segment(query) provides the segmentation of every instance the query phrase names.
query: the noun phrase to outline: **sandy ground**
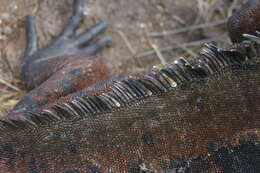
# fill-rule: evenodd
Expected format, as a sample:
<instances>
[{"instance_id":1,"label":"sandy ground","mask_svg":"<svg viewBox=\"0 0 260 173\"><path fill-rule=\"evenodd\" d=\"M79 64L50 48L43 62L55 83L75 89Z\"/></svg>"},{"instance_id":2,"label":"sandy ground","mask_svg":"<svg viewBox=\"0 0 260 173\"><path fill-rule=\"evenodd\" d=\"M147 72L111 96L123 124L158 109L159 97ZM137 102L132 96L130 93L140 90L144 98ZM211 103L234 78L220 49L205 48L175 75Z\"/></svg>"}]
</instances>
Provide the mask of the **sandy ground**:
<instances>
[{"instance_id":1,"label":"sandy ground","mask_svg":"<svg viewBox=\"0 0 260 173\"><path fill-rule=\"evenodd\" d=\"M126 73L132 71L143 71L161 63L160 58L154 53L154 47L151 45L156 45L158 49L173 48L169 50L161 52L165 61L169 62L180 56L191 57L195 55L201 47L200 40L210 39L217 40L215 43L223 47L229 45L229 40L227 36L225 24L217 25L213 27L209 27L212 23L224 20L240 5L242 0L158 0L85 0L85 17L79 32L83 31L87 27L102 20L106 20L111 24L108 30L104 35L113 37L114 43L110 48L106 49L99 54L112 61L118 68L118 73ZM40 48L46 46L59 32L66 23L71 13L73 0L0 0L0 101L0 116L7 114L8 110L16 104L17 102L26 92L19 78L19 57L23 56L25 45L25 41L24 18L26 14L32 14L36 17ZM199 24L206 24L198 29L165 36L153 37L150 33L161 33L164 31L189 28L193 26L199 26Z\"/></svg>"}]
</instances>

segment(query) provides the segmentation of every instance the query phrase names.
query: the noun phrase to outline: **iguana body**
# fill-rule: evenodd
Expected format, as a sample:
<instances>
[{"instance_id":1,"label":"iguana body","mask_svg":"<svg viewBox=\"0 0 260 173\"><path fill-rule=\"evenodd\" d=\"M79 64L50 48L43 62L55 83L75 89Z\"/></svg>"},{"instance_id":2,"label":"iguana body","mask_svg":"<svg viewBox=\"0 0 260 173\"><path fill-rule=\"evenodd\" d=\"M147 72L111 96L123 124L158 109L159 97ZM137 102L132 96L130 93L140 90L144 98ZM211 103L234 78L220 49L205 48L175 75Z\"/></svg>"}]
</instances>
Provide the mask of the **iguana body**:
<instances>
[{"instance_id":1,"label":"iguana body","mask_svg":"<svg viewBox=\"0 0 260 173\"><path fill-rule=\"evenodd\" d=\"M100 59L86 60L81 56L73 56L69 53L76 53L81 54L80 50L61 52L54 43L53 49L49 48L42 51L36 51L34 44L29 44L23 68L23 76L29 88L34 88L1 122L0 143L0 172L61 172L74 173L79 172L100 173L125 172L134 173L165 172L169 173L182 172L260 172L260 146L259 142L260 96L259 36L253 31L246 31L257 36L246 35L253 40L242 41L242 36L238 33L237 37L241 37L240 41L227 50L219 49L212 45L208 45L197 57L189 61L181 58L161 69L154 69L149 72L133 74L111 78L94 85L98 80L109 78L109 65ZM243 8L230 23L254 9L255 18L259 18L260 3L256 3ZM75 22L75 16L79 15L75 9L71 24L75 26L68 32L64 31L58 39L64 36L74 39L73 32L76 27ZM89 83L85 76L89 71L84 71L88 63L92 63L92 74L98 76ZM88 54L94 53L93 46L97 50L105 45L106 41L101 44L90 46ZM34 80L34 76L38 75L39 68L46 69L48 67L48 71ZM79 10L81 1L77 0L75 8ZM242 18L235 23L239 26L244 22ZM100 29L94 28L91 33L104 29L103 25ZM259 23L254 23L259 29ZM29 37L31 42L36 40ZM64 46L68 49L72 46ZM63 54L70 56L59 56ZM33 31L33 27L28 28Z\"/></svg>"}]
</instances>

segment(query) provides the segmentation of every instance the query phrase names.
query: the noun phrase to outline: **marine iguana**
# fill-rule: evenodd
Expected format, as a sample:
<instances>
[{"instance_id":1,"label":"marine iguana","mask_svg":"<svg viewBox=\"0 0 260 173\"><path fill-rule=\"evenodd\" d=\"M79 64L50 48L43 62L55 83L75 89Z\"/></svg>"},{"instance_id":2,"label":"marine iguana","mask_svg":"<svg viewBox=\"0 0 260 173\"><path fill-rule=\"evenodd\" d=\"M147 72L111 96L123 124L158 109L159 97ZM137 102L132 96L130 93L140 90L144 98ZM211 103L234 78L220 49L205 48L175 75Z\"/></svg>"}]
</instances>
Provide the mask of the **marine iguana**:
<instances>
[{"instance_id":1,"label":"marine iguana","mask_svg":"<svg viewBox=\"0 0 260 173\"><path fill-rule=\"evenodd\" d=\"M75 0L73 14L67 26L50 46L42 50L37 49L37 37L33 17L27 16L27 46L26 55L23 59L22 70L22 77L30 91L0 123L0 172L7 173L22 172L33 173L48 172L77 173L81 172L98 173L116 173L120 172L139 173L164 172L168 173L187 172L246 172L255 173L260 172L260 143L259 139L260 103L260 83L259 52L260 36L259 31L260 3L250 1L231 17L228 23L230 35L234 43L230 48L224 49L208 44L197 56L190 60L180 58L160 69L153 69L149 72L137 73L110 78L111 65L100 58L87 55L92 55L112 41L108 38L102 38L93 44L89 44L98 34L106 29L107 23L102 22L76 37L74 33L79 24L82 14L83 0Z\"/></svg>"}]
</instances>

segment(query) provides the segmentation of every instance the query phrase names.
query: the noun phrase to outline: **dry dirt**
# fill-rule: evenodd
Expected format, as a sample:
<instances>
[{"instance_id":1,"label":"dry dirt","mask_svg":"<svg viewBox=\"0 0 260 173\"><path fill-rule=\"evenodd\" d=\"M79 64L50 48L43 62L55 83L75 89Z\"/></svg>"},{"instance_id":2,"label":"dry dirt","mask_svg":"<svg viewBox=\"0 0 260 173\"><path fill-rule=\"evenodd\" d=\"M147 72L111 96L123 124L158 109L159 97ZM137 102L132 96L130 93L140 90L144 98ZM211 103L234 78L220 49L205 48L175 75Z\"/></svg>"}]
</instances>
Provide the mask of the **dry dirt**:
<instances>
[{"instance_id":1,"label":"dry dirt","mask_svg":"<svg viewBox=\"0 0 260 173\"><path fill-rule=\"evenodd\" d=\"M126 73L132 71L141 71L146 70L161 63L158 57L155 53L148 56L142 54L154 50L151 45L154 44L160 49L169 47L173 47L174 49L162 52L164 59L169 62L180 56L190 57L196 53L202 46L195 41L206 39L218 39L215 43L221 46L227 46L229 43L227 36L225 24L221 24L213 27L206 27L209 23L225 19L230 15L232 11L238 8L242 0L143 0L85 0L85 16L79 32L83 29L102 20L107 20L110 24L108 31L104 35L113 37L114 43L110 48L106 49L99 54L112 61L118 68L118 73ZM36 17L40 48L46 46L59 32L66 23L68 18L71 14L72 0L0 0L0 105L0 116L6 114L8 110L26 93L21 81L19 79L19 57L23 56L23 52L25 47L25 41L24 18L26 14L32 14ZM174 30L193 26L206 23L204 27L194 30L177 34L159 37L150 37L149 33L156 32L160 33L167 30ZM190 46L185 46L185 43L195 43Z\"/></svg>"}]
</instances>

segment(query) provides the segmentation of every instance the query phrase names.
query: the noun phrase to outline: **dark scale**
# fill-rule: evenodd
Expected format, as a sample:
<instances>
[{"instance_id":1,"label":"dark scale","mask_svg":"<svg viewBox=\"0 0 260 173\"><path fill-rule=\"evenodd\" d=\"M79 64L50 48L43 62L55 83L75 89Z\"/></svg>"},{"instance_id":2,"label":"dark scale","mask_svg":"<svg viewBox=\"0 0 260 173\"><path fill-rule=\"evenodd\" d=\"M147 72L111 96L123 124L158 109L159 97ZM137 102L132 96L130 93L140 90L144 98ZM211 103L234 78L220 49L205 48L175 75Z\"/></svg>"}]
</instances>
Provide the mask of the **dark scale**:
<instances>
[{"instance_id":1,"label":"dark scale","mask_svg":"<svg viewBox=\"0 0 260 173\"><path fill-rule=\"evenodd\" d=\"M77 143L73 141L68 141L70 142L66 142L68 151L72 153L77 153Z\"/></svg>"},{"instance_id":2,"label":"dark scale","mask_svg":"<svg viewBox=\"0 0 260 173\"><path fill-rule=\"evenodd\" d=\"M66 173L81 173L79 171L75 169L72 169L65 172Z\"/></svg>"},{"instance_id":3,"label":"dark scale","mask_svg":"<svg viewBox=\"0 0 260 173\"><path fill-rule=\"evenodd\" d=\"M141 173L141 169L140 166L142 163L142 161L138 160L131 160L128 164L128 169L129 173Z\"/></svg>"},{"instance_id":4,"label":"dark scale","mask_svg":"<svg viewBox=\"0 0 260 173\"><path fill-rule=\"evenodd\" d=\"M243 144L237 147L231 147L229 148L223 147L214 152L213 157L216 163L222 166L226 172L248 172L256 173L260 171L260 167L259 162L260 164L259 153L259 143L257 144L252 143L248 142L247 144Z\"/></svg>"},{"instance_id":5,"label":"dark scale","mask_svg":"<svg viewBox=\"0 0 260 173\"><path fill-rule=\"evenodd\" d=\"M223 49L211 44L206 44L204 49L195 57L179 58L161 68L141 73L135 73L112 77L116 70L110 62L94 55L99 51L112 43L109 37L96 38L106 30L108 24L104 21L97 24L77 35L77 30L82 20L84 0L74 0L74 9L68 23L60 34L46 48L38 49L37 33L34 18L30 15L26 17L27 40L27 46L21 67L21 77L28 90L28 94L14 107L8 115L0 119L0 173L31 173L46 172L51 173L62 172L70 173L87 172L91 173L124 172L134 173L171 172L195 172L256 173L260 172L259 145L259 121L260 109L259 100L260 68L259 53L260 35L259 31L260 5L259 1L253 0L247 3L230 18L228 24L229 34L233 43L230 47ZM54 134L67 134L74 137L64 140Z\"/></svg>"},{"instance_id":6,"label":"dark scale","mask_svg":"<svg viewBox=\"0 0 260 173\"><path fill-rule=\"evenodd\" d=\"M184 166L184 162L181 158L174 156L170 159L170 168L172 169L176 169L176 170Z\"/></svg>"},{"instance_id":7,"label":"dark scale","mask_svg":"<svg viewBox=\"0 0 260 173\"><path fill-rule=\"evenodd\" d=\"M30 173L41 173L39 171L34 169L31 169L27 172Z\"/></svg>"},{"instance_id":8,"label":"dark scale","mask_svg":"<svg viewBox=\"0 0 260 173\"><path fill-rule=\"evenodd\" d=\"M142 139L145 146L152 147L155 145L155 140L152 134L152 133L147 132L143 134Z\"/></svg>"},{"instance_id":9,"label":"dark scale","mask_svg":"<svg viewBox=\"0 0 260 173\"><path fill-rule=\"evenodd\" d=\"M93 164L88 166L89 173L102 173L99 165Z\"/></svg>"},{"instance_id":10,"label":"dark scale","mask_svg":"<svg viewBox=\"0 0 260 173\"><path fill-rule=\"evenodd\" d=\"M25 150L19 149L13 144L8 144L6 145L1 148L1 152L0 157L6 158L6 165L7 163L8 167L12 167L15 166L16 162L17 161L25 158L27 154L27 152Z\"/></svg>"},{"instance_id":11,"label":"dark scale","mask_svg":"<svg viewBox=\"0 0 260 173\"><path fill-rule=\"evenodd\" d=\"M58 84L57 88L62 88L61 95L66 95L73 92L77 87L73 81L60 81Z\"/></svg>"},{"instance_id":12,"label":"dark scale","mask_svg":"<svg viewBox=\"0 0 260 173\"><path fill-rule=\"evenodd\" d=\"M41 173L41 171L37 168L36 163L34 160L29 163L28 173Z\"/></svg>"}]
</instances>

